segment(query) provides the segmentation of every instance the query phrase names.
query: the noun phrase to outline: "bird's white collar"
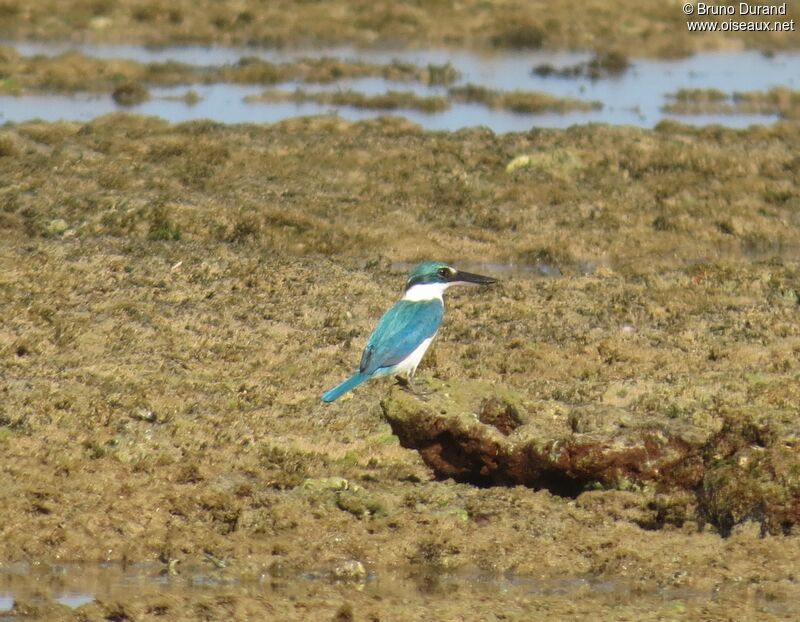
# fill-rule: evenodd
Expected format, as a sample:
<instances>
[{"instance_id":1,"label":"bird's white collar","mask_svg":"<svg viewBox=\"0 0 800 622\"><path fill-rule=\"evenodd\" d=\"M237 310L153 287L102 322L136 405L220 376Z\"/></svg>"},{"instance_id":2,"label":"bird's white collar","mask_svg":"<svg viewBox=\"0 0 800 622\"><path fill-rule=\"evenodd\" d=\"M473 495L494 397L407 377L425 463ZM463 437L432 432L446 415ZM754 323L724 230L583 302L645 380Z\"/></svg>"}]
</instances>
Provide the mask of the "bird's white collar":
<instances>
[{"instance_id":1,"label":"bird's white collar","mask_svg":"<svg viewBox=\"0 0 800 622\"><path fill-rule=\"evenodd\" d=\"M427 283L425 284L418 284L414 285L407 290L403 296L403 300L412 301L420 301L437 299L443 302L443 293L450 285L450 283Z\"/></svg>"}]
</instances>

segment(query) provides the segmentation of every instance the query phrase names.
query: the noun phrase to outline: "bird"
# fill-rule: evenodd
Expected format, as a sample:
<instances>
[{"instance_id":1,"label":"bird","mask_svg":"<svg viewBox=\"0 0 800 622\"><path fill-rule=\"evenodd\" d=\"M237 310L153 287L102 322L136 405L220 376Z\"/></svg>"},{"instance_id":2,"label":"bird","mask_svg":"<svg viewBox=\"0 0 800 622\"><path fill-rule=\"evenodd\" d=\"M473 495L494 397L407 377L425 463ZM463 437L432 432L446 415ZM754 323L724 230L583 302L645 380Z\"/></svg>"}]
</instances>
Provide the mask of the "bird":
<instances>
[{"instance_id":1,"label":"bird","mask_svg":"<svg viewBox=\"0 0 800 622\"><path fill-rule=\"evenodd\" d=\"M443 294L451 285L470 284L488 285L497 282L494 278L462 271L439 261L426 261L413 268L408 276L403 297L385 312L370 336L363 351L358 370L344 381L321 395L321 400L327 403L332 402L369 379L395 374L408 376L407 386L411 387L410 382L419 364L434 338L442 322L444 309Z\"/></svg>"}]
</instances>

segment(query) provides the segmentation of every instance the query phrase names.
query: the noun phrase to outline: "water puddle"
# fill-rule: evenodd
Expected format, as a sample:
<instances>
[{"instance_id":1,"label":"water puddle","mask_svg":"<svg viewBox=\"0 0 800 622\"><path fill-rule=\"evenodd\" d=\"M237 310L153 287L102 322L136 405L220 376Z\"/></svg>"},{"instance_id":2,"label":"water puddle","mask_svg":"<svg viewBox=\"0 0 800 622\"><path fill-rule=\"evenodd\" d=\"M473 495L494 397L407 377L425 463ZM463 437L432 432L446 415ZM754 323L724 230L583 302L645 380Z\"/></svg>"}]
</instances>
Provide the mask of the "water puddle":
<instances>
[{"instance_id":1,"label":"water puddle","mask_svg":"<svg viewBox=\"0 0 800 622\"><path fill-rule=\"evenodd\" d=\"M541 261L529 264L494 262L461 261L456 263L456 267L464 271L490 275L540 277L562 277L562 269L555 264ZM596 271L599 263L591 261L582 261L569 266L569 271L583 276L590 275ZM389 268L394 271L406 273L416 266L417 262L392 262Z\"/></svg>"},{"instance_id":2,"label":"water puddle","mask_svg":"<svg viewBox=\"0 0 800 622\"><path fill-rule=\"evenodd\" d=\"M557 69L588 61L591 55L578 53L516 52L489 55L466 51L424 50L400 50L380 51L337 48L311 51L190 46L153 49L135 45L83 45L24 42L6 42L24 56L53 56L69 51L78 51L90 57L155 62L175 61L200 66L214 66L235 63L242 57L256 57L273 62L290 62L305 58L331 58L386 64L396 60L421 66L450 63L460 74L458 85L472 84L500 91L521 90L543 92L558 97L602 102L602 109L567 113L528 114L488 108L480 104L453 102L448 110L431 113L414 110L380 111L309 102L245 102L245 98L263 93L264 85L211 84L151 89L151 100L129 107L121 107L108 96L74 95L48 95L0 96L0 122L20 122L33 119L85 121L118 110L158 116L175 123L204 118L226 123L268 123L299 116L331 114L350 120L362 120L387 114L401 115L429 130L454 130L483 125L497 132L526 131L534 127L567 127L575 124L598 123L651 127L666 118L697 125L716 124L737 128L775 122L778 116L767 114L726 114L680 115L663 113L662 108L668 101L667 95L683 88L714 88L726 92L764 90L778 86L800 89L800 75L795 71L800 61L800 53L785 53L769 56L756 52L705 53L678 60L633 59L630 68L618 76L603 78L543 76L532 71L535 66L549 65ZM420 96L446 96L446 87L367 78L343 80L328 85L283 83L274 88L292 91L300 86L307 92L346 90L371 95L394 91L411 91ZM183 100L190 89L201 98L194 104Z\"/></svg>"},{"instance_id":3,"label":"water puddle","mask_svg":"<svg viewBox=\"0 0 800 622\"><path fill-rule=\"evenodd\" d=\"M454 261L454 266L462 270L502 278L516 277L527 278L555 278L567 275L586 276L594 275L599 269L624 270L635 264L650 263L659 259L651 256L645 256L638 258L626 258L625 262L621 263L609 257L599 257L591 259L574 259L566 261L547 261L543 260L527 263L512 261ZM757 263L775 260L785 263L800 263L800 247L777 240L734 240L708 245L708 254L687 256L667 255L659 258L670 264L685 267L697 266L719 262L737 262L741 261ZM389 266L390 270L398 273L407 274L419 262L394 261ZM362 263L365 267L370 263L366 260Z\"/></svg>"},{"instance_id":4,"label":"water puddle","mask_svg":"<svg viewBox=\"0 0 800 622\"><path fill-rule=\"evenodd\" d=\"M183 569L180 573L170 574L162 564L121 565L112 563L92 564L33 565L21 563L0 568L0 619L5 619L17 601L37 605L56 603L75 609L98 600L120 599L132 602L145 595L162 594L197 597L223 593L262 598L268 594L272 598L286 598L296 601L311 590L318 592L318 586L327 586L334 592L357 590L378 599L390 596L406 599L424 598L433 607L437 598L445 600L462 590L488 598L500 595L509 599L530 597L599 598L607 605L621 604L651 600L655 603L701 603L715 601L739 588L735 585L718 587L712 593L684 586L649 588L628 579L579 576L544 579L525 576L492 574L477 571L445 572L415 568L370 572L358 581L336 581L329 572L310 572L290 577L276 577L268 573L240 576L229 570L201 568ZM772 603L772 610L785 610L787 603ZM762 609L770 603L758 603Z\"/></svg>"}]
</instances>

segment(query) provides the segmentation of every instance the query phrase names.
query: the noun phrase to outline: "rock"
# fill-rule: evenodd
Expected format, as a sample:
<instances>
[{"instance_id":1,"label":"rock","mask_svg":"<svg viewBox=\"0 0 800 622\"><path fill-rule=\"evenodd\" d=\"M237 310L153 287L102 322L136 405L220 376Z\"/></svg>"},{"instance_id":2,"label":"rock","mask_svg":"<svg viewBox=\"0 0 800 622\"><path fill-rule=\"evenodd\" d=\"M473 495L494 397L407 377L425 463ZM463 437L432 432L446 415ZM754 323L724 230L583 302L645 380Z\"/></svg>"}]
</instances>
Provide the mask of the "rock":
<instances>
[{"instance_id":1,"label":"rock","mask_svg":"<svg viewBox=\"0 0 800 622\"><path fill-rule=\"evenodd\" d=\"M770 426L758 426L749 421L729 419L720 432L705 449L706 465L702 486L698 494L701 514L723 535L730 535L733 527L746 521L761 523L761 533L789 533L794 525L800 523L800 446L780 442Z\"/></svg>"},{"instance_id":2,"label":"rock","mask_svg":"<svg viewBox=\"0 0 800 622\"><path fill-rule=\"evenodd\" d=\"M113 91L112 96L113 100L118 104L122 106L133 106L149 100L150 96L148 89L138 82L126 82L121 84Z\"/></svg>"},{"instance_id":3,"label":"rock","mask_svg":"<svg viewBox=\"0 0 800 622\"><path fill-rule=\"evenodd\" d=\"M360 518L375 516L382 516L386 514L385 505L379 497L373 495L362 489L354 490L342 490L337 492L336 499L336 504L338 508Z\"/></svg>"},{"instance_id":4,"label":"rock","mask_svg":"<svg viewBox=\"0 0 800 622\"><path fill-rule=\"evenodd\" d=\"M47 235L55 237L60 236L66 232L68 228L68 224L65 220L58 218L60 219L54 219L49 222L46 228Z\"/></svg>"},{"instance_id":5,"label":"rock","mask_svg":"<svg viewBox=\"0 0 800 622\"><path fill-rule=\"evenodd\" d=\"M508 435L522 424L521 416L517 407L497 397L490 397L483 400L479 409L478 418L481 423L493 426L504 435Z\"/></svg>"},{"instance_id":6,"label":"rock","mask_svg":"<svg viewBox=\"0 0 800 622\"><path fill-rule=\"evenodd\" d=\"M719 432L699 428L684 420L640 417L613 405L595 404L573 409L561 423L554 425L551 411L527 412L518 397L504 389L484 383L431 381L432 393L424 399L395 387L381 404L385 416L403 447L416 449L435 476L478 485L522 485L571 498L590 490L647 490L658 493L648 505L625 510L643 527L653 529L669 524L680 528L685 522L711 523L723 537L729 535L733 527L746 521L757 521L765 533L788 533L800 520L800 446L790 440L780 441L770 427L755 423L753 413L734 412L716 413L725 423Z\"/></svg>"},{"instance_id":7,"label":"rock","mask_svg":"<svg viewBox=\"0 0 800 622\"><path fill-rule=\"evenodd\" d=\"M331 568L331 576L334 581L343 582L363 582L367 577L367 572L363 562L356 560L351 559L338 562Z\"/></svg>"},{"instance_id":8,"label":"rock","mask_svg":"<svg viewBox=\"0 0 800 622\"><path fill-rule=\"evenodd\" d=\"M427 402L396 387L382 403L383 412L403 446L416 449L437 477L482 485L523 485L535 488L545 488L558 495L573 496L592 487L624 489L647 482L676 484L686 487L697 486L702 478L702 464L699 449L671 431L654 428L633 428L606 425L600 433L577 433L565 425L560 431L552 429L552 424L539 425L535 418L525 415L518 399L507 391L479 383L445 384ZM485 397L476 400L482 390Z\"/></svg>"},{"instance_id":9,"label":"rock","mask_svg":"<svg viewBox=\"0 0 800 622\"><path fill-rule=\"evenodd\" d=\"M300 489L313 492L330 490L331 491L351 490L351 485L349 481L344 478L336 476L330 476L332 477L312 478L304 480L300 485Z\"/></svg>"}]
</instances>

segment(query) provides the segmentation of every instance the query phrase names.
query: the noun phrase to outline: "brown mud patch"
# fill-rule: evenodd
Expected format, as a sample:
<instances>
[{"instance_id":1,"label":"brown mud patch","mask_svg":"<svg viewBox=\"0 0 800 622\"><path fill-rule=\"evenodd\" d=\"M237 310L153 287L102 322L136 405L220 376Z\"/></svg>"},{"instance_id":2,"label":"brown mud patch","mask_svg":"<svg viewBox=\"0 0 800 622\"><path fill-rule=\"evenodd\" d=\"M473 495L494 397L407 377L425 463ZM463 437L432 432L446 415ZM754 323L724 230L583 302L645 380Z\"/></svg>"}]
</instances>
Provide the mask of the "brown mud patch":
<instances>
[{"instance_id":1,"label":"brown mud patch","mask_svg":"<svg viewBox=\"0 0 800 622\"><path fill-rule=\"evenodd\" d=\"M800 120L800 91L794 91L785 87L776 87L766 91L735 92L730 95L717 89L683 89L667 96L673 100L661 109L666 112L680 114L773 114L785 119Z\"/></svg>"},{"instance_id":2,"label":"brown mud patch","mask_svg":"<svg viewBox=\"0 0 800 622\"><path fill-rule=\"evenodd\" d=\"M534 113L553 112L564 113L574 111L584 111L602 108L602 103L595 101L588 102L571 98L559 98L545 93L529 92L520 90L507 92L498 91L472 84L468 84L460 87L451 87L448 92L450 97L456 101L471 103L479 103L494 109L504 109L519 113Z\"/></svg>"},{"instance_id":3,"label":"brown mud patch","mask_svg":"<svg viewBox=\"0 0 800 622\"><path fill-rule=\"evenodd\" d=\"M699 16L685 16L679 4L653 0L569 0L562 2L515 0L499 4L470 0L458 3L436 2L387 2L328 0L321 2L298 1L243 4L236 0L118 0L42 0L32 3L25 0L1 0L0 5L0 35L9 38L110 42L133 41L153 45L196 43L270 47L351 45L362 46L449 46L494 49L529 49L618 51L624 54L675 57L703 50L752 48L766 50L796 49L800 40L795 32L689 32L686 22ZM786 16L779 16L781 21L799 18L796 3L789 2ZM737 21L761 21L765 16L736 16ZM713 21L724 21L732 18L708 16Z\"/></svg>"},{"instance_id":4,"label":"brown mud patch","mask_svg":"<svg viewBox=\"0 0 800 622\"><path fill-rule=\"evenodd\" d=\"M0 560L48 564L70 561L157 564L168 575L196 565L271 582L313 571L341 577L410 571L428 591L383 596L323 581L300 597L228 588L199 598L192 594L106 597L76 610L75 617L147 619L167 605L171 616L292 619L331 618L349 602L355 618L429 619L432 606L445 619L469 616L526 619L541 613L574 619L795 618L800 594L795 575L800 546L792 508L800 364L798 183L800 131L793 123L741 131L663 124L655 131L595 126L497 136L483 129L433 134L397 118L353 124L333 118L300 119L269 126L227 126L203 121L173 126L153 118L114 114L89 123L25 123L0 129L0 393ZM399 293L406 275L391 264L430 258L467 262L522 263L544 258L560 267L561 279L515 271L490 290L457 290L448 296L445 324L419 371L434 384L476 379L516 394L519 404L476 397L474 409L499 445L522 434L532 413L537 417L536 436L553 439L574 434L634 433L641 421L657 422L702 451L704 499L679 487L661 490L650 476L563 496L521 486L481 487L449 479L439 482L417 453L402 447L379 409L389 381L373 381L332 405L321 405L318 395L351 372L376 318ZM572 599L554 592L480 593L470 584L436 580L456 572L562 580L566 576L620 581L629 588L619 598L588 589ZM671 589L703 594L703 599L661 597Z\"/></svg>"},{"instance_id":5,"label":"brown mud patch","mask_svg":"<svg viewBox=\"0 0 800 622\"><path fill-rule=\"evenodd\" d=\"M622 74L630 67L630 63L626 56L617 51L611 50L596 55L588 61L561 68L557 68L549 64L543 64L535 66L532 71L537 75L544 77L553 76L563 78L571 78L586 77L594 80L604 78L618 76Z\"/></svg>"}]
</instances>

